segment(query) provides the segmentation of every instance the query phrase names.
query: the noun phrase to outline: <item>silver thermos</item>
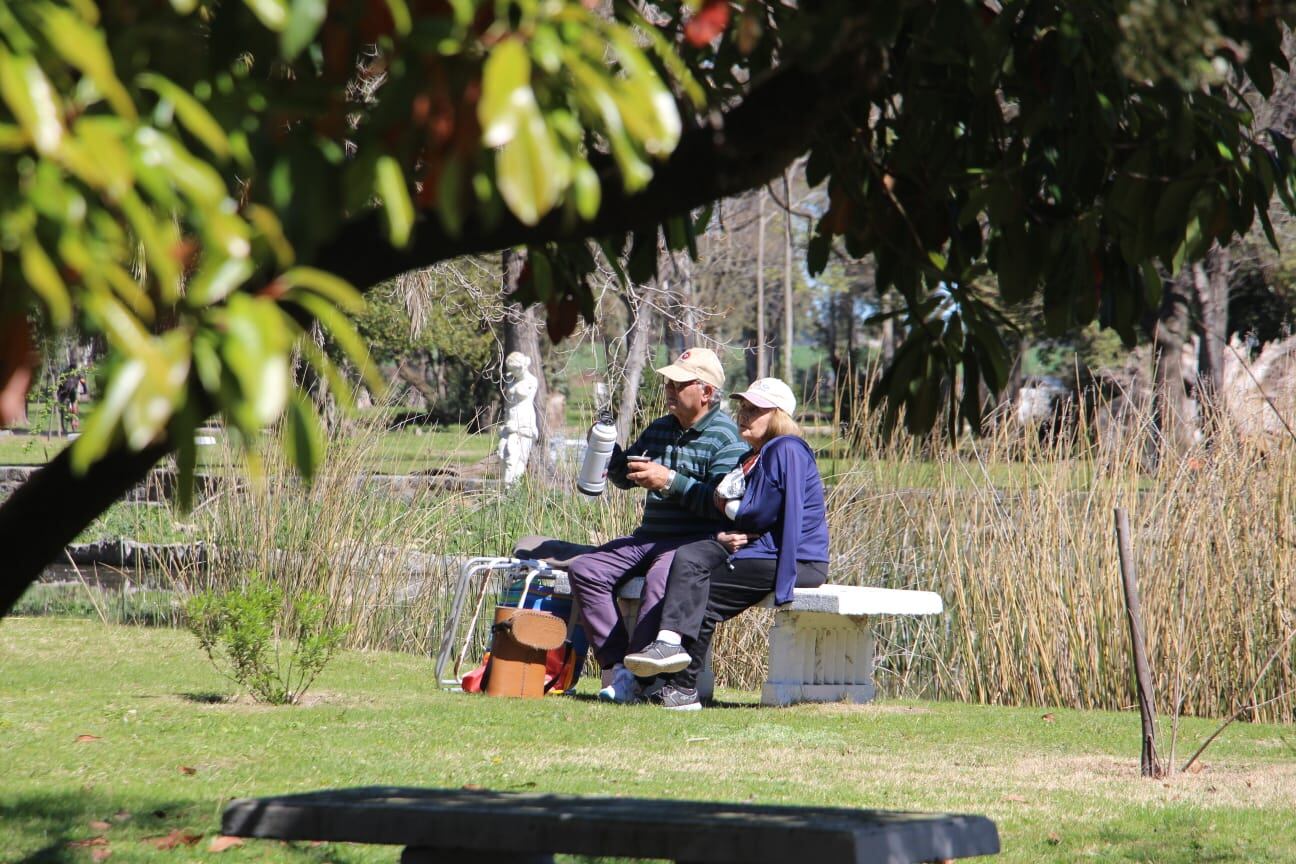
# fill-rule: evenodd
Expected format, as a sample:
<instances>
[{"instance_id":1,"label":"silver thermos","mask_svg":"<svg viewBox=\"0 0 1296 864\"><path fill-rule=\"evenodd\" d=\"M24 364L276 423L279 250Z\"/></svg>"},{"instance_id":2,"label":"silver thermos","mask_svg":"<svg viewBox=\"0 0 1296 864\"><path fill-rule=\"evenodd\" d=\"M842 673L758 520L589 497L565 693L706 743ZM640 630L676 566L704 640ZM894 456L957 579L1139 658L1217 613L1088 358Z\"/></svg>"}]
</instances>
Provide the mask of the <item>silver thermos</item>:
<instances>
[{"instance_id":1,"label":"silver thermos","mask_svg":"<svg viewBox=\"0 0 1296 864\"><path fill-rule=\"evenodd\" d=\"M590 496L600 495L605 490L608 467L615 445L617 434L611 414L605 412L600 414L587 436L587 445L577 481L577 488L583 493Z\"/></svg>"}]
</instances>

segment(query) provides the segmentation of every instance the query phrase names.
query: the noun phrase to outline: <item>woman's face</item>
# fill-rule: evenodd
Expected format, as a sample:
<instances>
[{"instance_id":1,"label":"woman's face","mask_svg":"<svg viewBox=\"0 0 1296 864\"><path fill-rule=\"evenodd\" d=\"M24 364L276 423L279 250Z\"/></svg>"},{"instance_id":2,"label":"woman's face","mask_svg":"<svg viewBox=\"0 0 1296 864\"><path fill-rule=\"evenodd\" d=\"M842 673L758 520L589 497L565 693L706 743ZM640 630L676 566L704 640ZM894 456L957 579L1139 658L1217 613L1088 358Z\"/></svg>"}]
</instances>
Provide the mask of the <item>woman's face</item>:
<instances>
[{"instance_id":1,"label":"woman's face","mask_svg":"<svg viewBox=\"0 0 1296 864\"><path fill-rule=\"evenodd\" d=\"M768 437L768 430L772 414L776 409L757 406L744 399L739 399L737 418L737 423L741 437L754 449L759 449Z\"/></svg>"}]
</instances>

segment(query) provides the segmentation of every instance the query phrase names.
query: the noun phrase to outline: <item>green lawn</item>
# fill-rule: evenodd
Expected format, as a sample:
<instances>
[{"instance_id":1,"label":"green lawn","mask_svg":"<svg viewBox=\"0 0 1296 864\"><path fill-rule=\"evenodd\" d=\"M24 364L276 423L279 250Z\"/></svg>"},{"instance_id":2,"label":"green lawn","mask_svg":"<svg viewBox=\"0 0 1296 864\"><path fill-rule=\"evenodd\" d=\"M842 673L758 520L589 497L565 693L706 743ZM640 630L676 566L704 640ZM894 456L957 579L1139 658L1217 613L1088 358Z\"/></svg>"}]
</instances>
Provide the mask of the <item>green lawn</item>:
<instances>
[{"instance_id":1,"label":"green lawn","mask_svg":"<svg viewBox=\"0 0 1296 864\"><path fill-rule=\"evenodd\" d=\"M0 465L41 465L54 458L69 442L67 438L58 434L47 436L43 434L28 435L30 434L0 434Z\"/></svg>"},{"instance_id":2,"label":"green lawn","mask_svg":"<svg viewBox=\"0 0 1296 864\"><path fill-rule=\"evenodd\" d=\"M379 473L413 473L426 470L460 466L478 461L495 450L499 438L491 433L469 434L459 426L443 427L411 427L383 433L381 442L371 451L366 461L369 470ZM53 458L70 442L67 438L57 434L47 437L42 434L24 434L0 435L0 465L41 465ZM219 469L224 461L221 446L201 446L198 451L200 466Z\"/></svg>"},{"instance_id":3,"label":"green lawn","mask_svg":"<svg viewBox=\"0 0 1296 864\"><path fill-rule=\"evenodd\" d=\"M1137 777L1138 717L1134 714L989 708L939 703L885 702L869 706L802 706L783 710L753 707L753 694L722 693L727 705L682 717L649 707L606 707L583 695L537 701L496 700L437 691L428 659L410 655L344 654L323 674L302 708L268 708L218 698L228 692L185 632L53 619L9 619L0 627L0 860L82 861L110 849L113 862L204 860L228 798L357 785L392 784L774 802L984 813L1000 826L1006 862L1098 860L1171 862L1296 860L1291 814L1296 801L1296 743L1289 728L1237 724L1207 753L1205 770L1163 783ZM220 854L231 861L396 861L394 848L293 845L259 841ZM156 840L176 831L203 836L192 849L158 850ZM1199 741L1214 724L1191 720L1185 737Z\"/></svg>"}]
</instances>

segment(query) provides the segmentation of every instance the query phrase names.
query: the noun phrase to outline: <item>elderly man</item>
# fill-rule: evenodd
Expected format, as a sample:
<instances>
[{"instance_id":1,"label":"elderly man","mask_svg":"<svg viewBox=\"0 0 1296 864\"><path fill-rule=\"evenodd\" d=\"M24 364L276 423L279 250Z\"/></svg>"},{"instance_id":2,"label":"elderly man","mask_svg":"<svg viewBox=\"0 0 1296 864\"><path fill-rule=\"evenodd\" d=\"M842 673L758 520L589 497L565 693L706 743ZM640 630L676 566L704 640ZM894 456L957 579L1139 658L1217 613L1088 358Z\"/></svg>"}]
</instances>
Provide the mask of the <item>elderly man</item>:
<instances>
[{"instance_id":1,"label":"elderly man","mask_svg":"<svg viewBox=\"0 0 1296 864\"><path fill-rule=\"evenodd\" d=\"M733 468L746 449L734 422L720 407L725 374L715 353L706 348L689 348L671 364L656 371L664 378L667 415L653 421L627 450L615 446L608 470L608 479L623 490L638 487L648 490L641 524L631 536L619 538L575 559L568 568L574 594L579 598L582 622L601 668L613 670L612 683L598 694L602 700L623 703L639 700L642 686L621 664L626 653L644 648L657 635L666 580L675 549L686 543L714 534L726 525L712 500L716 484ZM647 577L635 632L628 637L613 595L620 583L637 576Z\"/></svg>"}]
</instances>

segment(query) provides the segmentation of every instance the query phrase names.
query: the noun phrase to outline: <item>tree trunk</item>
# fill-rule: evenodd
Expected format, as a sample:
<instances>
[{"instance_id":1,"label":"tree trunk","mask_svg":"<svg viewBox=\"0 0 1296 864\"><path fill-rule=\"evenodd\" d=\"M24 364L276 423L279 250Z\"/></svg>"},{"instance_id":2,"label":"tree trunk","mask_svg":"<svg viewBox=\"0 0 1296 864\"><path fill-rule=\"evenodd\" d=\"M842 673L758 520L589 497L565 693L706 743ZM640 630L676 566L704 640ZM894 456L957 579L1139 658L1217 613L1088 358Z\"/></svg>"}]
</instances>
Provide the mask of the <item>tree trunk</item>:
<instances>
[{"instance_id":1,"label":"tree trunk","mask_svg":"<svg viewBox=\"0 0 1296 864\"><path fill-rule=\"evenodd\" d=\"M630 316L630 325L628 333L626 362L615 422L618 438L623 445L628 444L638 403L638 397L644 370L647 366L653 323L652 306L642 298L626 301Z\"/></svg>"},{"instance_id":2,"label":"tree trunk","mask_svg":"<svg viewBox=\"0 0 1296 864\"><path fill-rule=\"evenodd\" d=\"M881 333L880 346L881 360L884 366L890 366L895 355L897 341L894 315L883 319L881 323ZM883 313L891 311L885 298L881 298L880 303L880 308Z\"/></svg>"},{"instance_id":3,"label":"tree trunk","mask_svg":"<svg viewBox=\"0 0 1296 864\"><path fill-rule=\"evenodd\" d=\"M681 328L682 350L702 345L702 330L699 324L699 315L694 293L692 274L692 261L687 254L676 257L672 253L670 257L678 284L677 294L681 312Z\"/></svg>"},{"instance_id":4,"label":"tree trunk","mask_svg":"<svg viewBox=\"0 0 1296 864\"><path fill-rule=\"evenodd\" d=\"M796 387L793 377L794 319L793 288L792 276L793 272L792 255L793 245L791 204L789 174L785 170L783 180L786 211L784 215L784 235L783 314L784 323L783 334L783 351L782 364L783 380L791 387Z\"/></svg>"},{"instance_id":5,"label":"tree trunk","mask_svg":"<svg viewBox=\"0 0 1296 864\"><path fill-rule=\"evenodd\" d=\"M769 369L767 351L767 342L765 328L766 317L765 312L764 254L765 242L765 208L766 190L762 187L758 193L757 243L756 284L757 311L756 316L756 361L757 377L766 377Z\"/></svg>"},{"instance_id":6,"label":"tree trunk","mask_svg":"<svg viewBox=\"0 0 1296 864\"><path fill-rule=\"evenodd\" d=\"M437 391L428 380L427 373L427 364L423 363L416 367L403 357L399 362L397 372L400 379L410 385L424 399L426 411L435 411L440 400Z\"/></svg>"},{"instance_id":7,"label":"tree trunk","mask_svg":"<svg viewBox=\"0 0 1296 864\"><path fill-rule=\"evenodd\" d=\"M1193 266L1193 284L1200 313L1198 365L1199 387L1199 401L1203 422L1203 429L1209 432L1218 426L1223 419L1220 400L1223 383L1224 355L1228 338L1228 302L1231 256L1228 250L1215 246L1203 261Z\"/></svg>"},{"instance_id":8,"label":"tree trunk","mask_svg":"<svg viewBox=\"0 0 1296 864\"><path fill-rule=\"evenodd\" d=\"M532 477L545 477L549 474L548 444L551 433L558 430L549 430L547 415L548 390L540 347L539 334L541 323L536 306L524 309L519 303L508 303L503 329L503 355L517 351L530 358L532 374L536 377L538 385L534 400L537 423L537 436L529 456L527 472ZM512 250L502 252L505 297L509 296L515 291L526 256Z\"/></svg>"},{"instance_id":9,"label":"tree trunk","mask_svg":"<svg viewBox=\"0 0 1296 864\"><path fill-rule=\"evenodd\" d=\"M1189 298L1192 290L1192 271L1184 270L1178 278L1165 284L1164 294L1153 332L1154 356L1155 360L1154 387L1156 406L1155 416L1161 453L1183 453L1192 443L1191 410L1183 376L1183 349L1189 337L1191 305Z\"/></svg>"},{"instance_id":10,"label":"tree trunk","mask_svg":"<svg viewBox=\"0 0 1296 864\"><path fill-rule=\"evenodd\" d=\"M0 548L3 552L4 564L0 569L0 615L7 615L19 598L47 565L60 559L66 546L97 517L147 476L150 469L170 451L170 443L159 443L135 453L120 449L111 452L82 475L73 474L70 464L70 450L66 448L45 467L37 472L0 506Z\"/></svg>"}]
</instances>

